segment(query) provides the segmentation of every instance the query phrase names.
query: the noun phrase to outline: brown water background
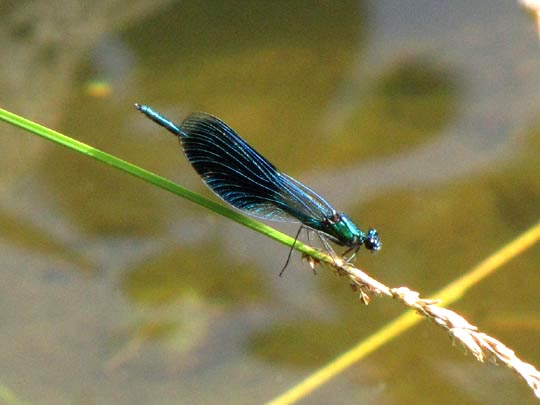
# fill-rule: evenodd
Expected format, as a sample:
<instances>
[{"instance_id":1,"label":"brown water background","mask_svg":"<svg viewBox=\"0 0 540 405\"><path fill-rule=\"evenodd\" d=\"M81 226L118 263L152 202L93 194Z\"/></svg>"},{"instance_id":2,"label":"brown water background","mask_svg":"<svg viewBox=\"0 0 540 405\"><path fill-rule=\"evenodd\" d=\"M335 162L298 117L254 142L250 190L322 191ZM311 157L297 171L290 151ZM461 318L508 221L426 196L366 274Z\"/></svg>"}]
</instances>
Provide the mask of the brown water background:
<instances>
[{"instance_id":1,"label":"brown water background","mask_svg":"<svg viewBox=\"0 0 540 405\"><path fill-rule=\"evenodd\" d=\"M440 2L382 0L327 2L287 1L160 1L70 1L0 2L0 106L142 166L213 198L184 158L176 140L134 110L133 102L147 103L179 123L190 111L202 110L220 116L280 169L312 187L364 228L377 227L384 245L377 256L361 251L356 264L390 286L406 285L428 295L451 281L540 219L540 46L532 17L512 1ZM287 248L143 182L2 123L0 127L0 387L33 404L249 404L266 402L396 317L404 309L389 299L374 299L368 308L361 305L346 283L321 268L315 277L296 254L283 278L277 276L288 252ZM433 326L424 322L304 399L305 404L482 404L535 403L531 391L507 369L476 363ZM453 308L507 344L529 363L540 364L540 249L534 248L473 289ZM293 236L298 225L274 223Z\"/></svg>"}]
</instances>

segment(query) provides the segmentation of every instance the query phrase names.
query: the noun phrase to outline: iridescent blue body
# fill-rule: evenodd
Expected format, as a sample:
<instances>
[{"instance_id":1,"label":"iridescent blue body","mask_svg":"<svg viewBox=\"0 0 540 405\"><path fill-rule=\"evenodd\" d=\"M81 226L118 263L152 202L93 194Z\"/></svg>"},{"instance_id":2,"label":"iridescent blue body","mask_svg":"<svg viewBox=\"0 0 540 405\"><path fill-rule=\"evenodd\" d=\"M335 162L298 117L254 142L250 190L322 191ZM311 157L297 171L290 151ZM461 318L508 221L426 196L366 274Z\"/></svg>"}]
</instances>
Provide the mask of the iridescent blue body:
<instances>
[{"instance_id":1,"label":"iridescent blue body","mask_svg":"<svg viewBox=\"0 0 540 405\"><path fill-rule=\"evenodd\" d=\"M382 246L376 230L370 229L366 232L360 230L348 216L336 210L323 198L306 186L279 170L251 147L225 123L216 117L205 113L192 113L178 126L147 106L136 104L136 108L148 117L174 134L178 137L187 158L206 184L222 199L233 206L256 217L270 220L291 221L291 217L295 218L305 226L315 231L321 237L325 236L338 245L347 246L352 258L363 244L368 250L378 251Z\"/></svg>"}]
</instances>

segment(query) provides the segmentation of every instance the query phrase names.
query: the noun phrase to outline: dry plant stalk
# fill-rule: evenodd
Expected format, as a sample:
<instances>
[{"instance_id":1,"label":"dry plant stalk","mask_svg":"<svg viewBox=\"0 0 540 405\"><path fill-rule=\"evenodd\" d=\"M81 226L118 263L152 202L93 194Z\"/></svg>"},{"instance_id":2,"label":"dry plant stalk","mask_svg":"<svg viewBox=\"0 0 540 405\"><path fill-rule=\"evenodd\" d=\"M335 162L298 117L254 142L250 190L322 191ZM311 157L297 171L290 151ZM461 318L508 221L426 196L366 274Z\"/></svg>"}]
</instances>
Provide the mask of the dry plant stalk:
<instances>
[{"instance_id":1,"label":"dry plant stalk","mask_svg":"<svg viewBox=\"0 0 540 405\"><path fill-rule=\"evenodd\" d=\"M532 12L535 16L535 20L537 31L537 33L540 40L540 0L519 0L519 3L525 8L526 8Z\"/></svg>"},{"instance_id":2,"label":"dry plant stalk","mask_svg":"<svg viewBox=\"0 0 540 405\"><path fill-rule=\"evenodd\" d=\"M337 259L332 267L339 276L345 277L349 280L354 291L359 292L363 303L368 304L371 295L385 295L398 300L408 307L415 310L419 314L427 318L445 330L450 336L453 342L458 342L480 362L487 360L495 364L502 363L512 370L525 381L533 391L536 397L540 398L540 372L534 366L519 359L512 350L496 339L484 333L478 331L477 327L471 324L460 315L448 309L435 305L437 301L420 298L420 294L405 287L390 288L369 276L359 269L341 260Z\"/></svg>"}]
</instances>

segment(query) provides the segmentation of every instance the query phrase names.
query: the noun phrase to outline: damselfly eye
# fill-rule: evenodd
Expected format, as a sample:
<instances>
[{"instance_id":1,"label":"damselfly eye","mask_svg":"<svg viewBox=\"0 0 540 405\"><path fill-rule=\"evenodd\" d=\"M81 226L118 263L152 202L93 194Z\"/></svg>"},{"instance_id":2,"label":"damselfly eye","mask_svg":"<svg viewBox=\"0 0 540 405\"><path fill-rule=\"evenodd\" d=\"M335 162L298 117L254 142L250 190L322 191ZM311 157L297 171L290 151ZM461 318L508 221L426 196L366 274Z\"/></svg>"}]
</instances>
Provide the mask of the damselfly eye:
<instances>
[{"instance_id":1,"label":"damselfly eye","mask_svg":"<svg viewBox=\"0 0 540 405\"><path fill-rule=\"evenodd\" d=\"M382 244L379 237L378 232L374 229L369 229L368 233L367 234L367 238L364 244L368 250L376 251L380 250Z\"/></svg>"}]
</instances>

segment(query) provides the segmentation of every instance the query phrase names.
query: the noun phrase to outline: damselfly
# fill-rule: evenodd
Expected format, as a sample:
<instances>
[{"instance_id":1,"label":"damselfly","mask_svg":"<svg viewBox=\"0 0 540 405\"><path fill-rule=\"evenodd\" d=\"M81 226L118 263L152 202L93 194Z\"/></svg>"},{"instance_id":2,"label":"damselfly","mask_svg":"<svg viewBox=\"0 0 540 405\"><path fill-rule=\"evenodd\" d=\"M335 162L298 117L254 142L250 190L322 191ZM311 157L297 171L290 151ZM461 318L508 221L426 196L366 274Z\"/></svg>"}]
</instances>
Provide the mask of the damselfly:
<instances>
[{"instance_id":1,"label":"damselfly","mask_svg":"<svg viewBox=\"0 0 540 405\"><path fill-rule=\"evenodd\" d=\"M135 104L136 108L152 120L177 136L188 160L209 188L227 203L258 218L282 221L291 221L292 217L303 223L296 235L295 242L304 227L314 231L334 258L335 254L327 240L348 248L344 253L347 261L352 261L362 244L369 250L378 251L382 245L376 229L370 229L366 232L359 229L345 213L336 210L323 198L306 186L279 170L256 151L232 129L218 118L206 113L192 113L178 126L146 105ZM289 262L291 250L284 267L280 273L280 276Z\"/></svg>"}]
</instances>

